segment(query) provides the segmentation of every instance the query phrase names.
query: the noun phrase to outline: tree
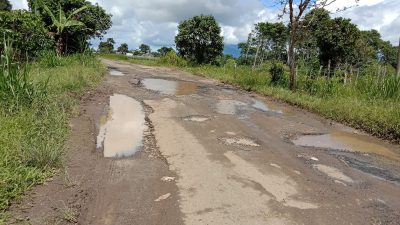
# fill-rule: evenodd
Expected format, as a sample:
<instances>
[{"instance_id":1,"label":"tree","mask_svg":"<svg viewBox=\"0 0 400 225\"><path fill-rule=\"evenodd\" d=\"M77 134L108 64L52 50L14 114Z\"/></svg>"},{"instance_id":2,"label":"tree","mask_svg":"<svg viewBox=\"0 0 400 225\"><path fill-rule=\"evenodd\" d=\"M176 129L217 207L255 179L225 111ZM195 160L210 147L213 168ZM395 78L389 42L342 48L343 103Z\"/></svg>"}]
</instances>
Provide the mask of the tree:
<instances>
[{"instance_id":1,"label":"tree","mask_svg":"<svg viewBox=\"0 0 400 225\"><path fill-rule=\"evenodd\" d=\"M127 52L129 51L128 44L124 43L123 43L117 48L117 52L119 52L123 54L129 53Z\"/></svg>"},{"instance_id":2,"label":"tree","mask_svg":"<svg viewBox=\"0 0 400 225\"><path fill-rule=\"evenodd\" d=\"M398 52L397 59L397 77L400 77L400 38L399 40Z\"/></svg>"},{"instance_id":3,"label":"tree","mask_svg":"<svg viewBox=\"0 0 400 225\"><path fill-rule=\"evenodd\" d=\"M323 8L335 2L337 0L301 0L300 2L295 0L281 0L277 1L283 6L283 14L289 13L289 36L288 51L288 55L290 70L290 87L293 91L295 89L296 73L295 47L297 43L298 39L298 32L305 28L300 25L302 19L306 12L313 8L314 9ZM355 0L357 2L359 1Z\"/></svg>"},{"instance_id":4,"label":"tree","mask_svg":"<svg viewBox=\"0 0 400 225\"><path fill-rule=\"evenodd\" d=\"M149 45L143 44L142 43L139 47L139 51L140 50L142 54L147 54L151 53L151 49Z\"/></svg>"},{"instance_id":5,"label":"tree","mask_svg":"<svg viewBox=\"0 0 400 225\"><path fill-rule=\"evenodd\" d=\"M156 51L161 55L159 56L164 56L168 53L172 51L174 51L174 49L170 47L164 47L166 46L162 47Z\"/></svg>"},{"instance_id":6,"label":"tree","mask_svg":"<svg viewBox=\"0 0 400 225\"><path fill-rule=\"evenodd\" d=\"M114 49L114 46L115 42L113 38L109 38L105 41L107 42L100 42L99 47L99 52L104 53L112 53Z\"/></svg>"},{"instance_id":7,"label":"tree","mask_svg":"<svg viewBox=\"0 0 400 225\"><path fill-rule=\"evenodd\" d=\"M72 18L85 24L85 26L79 26L71 27L65 35L64 42L66 53L82 52L89 47L89 40L95 38L101 38L112 25L111 18L111 14L107 14L105 10L97 4L91 4L90 1L82 0L28 0L28 4L31 11L41 16L46 26L50 32L55 33L57 29L53 26L53 21L42 5L46 5L55 15L59 10L59 4L67 17L77 9L86 6L87 8L76 15Z\"/></svg>"},{"instance_id":8,"label":"tree","mask_svg":"<svg viewBox=\"0 0 400 225\"><path fill-rule=\"evenodd\" d=\"M223 37L220 35L221 31L220 27L213 16L206 16L202 15L200 16L196 16L180 23L178 27L178 33L175 39L177 50L180 56L184 57L188 61L199 64L208 63L214 62L217 57L222 55L223 49Z\"/></svg>"},{"instance_id":9,"label":"tree","mask_svg":"<svg viewBox=\"0 0 400 225\"><path fill-rule=\"evenodd\" d=\"M45 26L40 16L31 13L25 10L15 10L11 11L0 11L0 51L1 53L4 46L4 35L11 40L14 48L19 50L20 57L35 57L39 55L43 51L50 50L54 48L54 40L51 39Z\"/></svg>"},{"instance_id":10,"label":"tree","mask_svg":"<svg viewBox=\"0 0 400 225\"><path fill-rule=\"evenodd\" d=\"M11 11L12 7L11 2L10 4L9 0L0 0L0 11Z\"/></svg>"},{"instance_id":11,"label":"tree","mask_svg":"<svg viewBox=\"0 0 400 225\"><path fill-rule=\"evenodd\" d=\"M43 6L45 10L51 18L53 23L52 26L56 28L55 38L56 40L57 46L56 51L57 49L57 55L59 56L63 54L64 53L65 39L66 34L69 30L71 32L70 28L77 27L83 27L86 25L80 21L73 19L76 15L87 8L87 6L83 6L75 10L67 17L66 17L65 13L59 4L59 8L57 18L50 9L45 5Z\"/></svg>"}]
</instances>

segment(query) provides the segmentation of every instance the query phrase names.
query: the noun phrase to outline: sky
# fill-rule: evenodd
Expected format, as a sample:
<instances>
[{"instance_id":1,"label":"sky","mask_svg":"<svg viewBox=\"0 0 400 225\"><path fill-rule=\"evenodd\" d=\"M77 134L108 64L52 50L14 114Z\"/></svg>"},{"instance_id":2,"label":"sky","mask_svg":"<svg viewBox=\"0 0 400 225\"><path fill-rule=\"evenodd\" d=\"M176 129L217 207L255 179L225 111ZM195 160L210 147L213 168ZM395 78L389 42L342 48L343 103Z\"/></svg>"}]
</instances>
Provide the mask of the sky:
<instances>
[{"instance_id":1,"label":"sky","mask_svg":"<svg viewBox=\"0 0 400 225\"><path fill-rule=\"evenodd\" d=\"M268 21L272 22L279 21L277 16L281 11L281 7L276 4L276 0L89 0L90 2L97 3L113 15L113 25L104 38L112 37L116 42L116 47L123 43L128 43L130 49L135 49L142 43L148 44L154 49L164 46L174 47L174 38L177 32L177 26L180 22L193 16L202 14L207 15L213 15L221 26L225 44L236 44L246 40L248 35L255 23L262 21ZM383 39L391 42L397 46L400 34L400 13L399 0L360 0L356 5L355 0L337 0L334 4L330 5L327 9L331 11L334 17L339 16L352 19L353 23L357 24L359 28L363 30L374 29L378 30L382 35ZM26 0L11 0L14 9L27 8ZM344 11L336 12L336 9L344 7L351 7ZM98 44L99 40L91 40L95 48Z\"/></svg>"}]
</instances>

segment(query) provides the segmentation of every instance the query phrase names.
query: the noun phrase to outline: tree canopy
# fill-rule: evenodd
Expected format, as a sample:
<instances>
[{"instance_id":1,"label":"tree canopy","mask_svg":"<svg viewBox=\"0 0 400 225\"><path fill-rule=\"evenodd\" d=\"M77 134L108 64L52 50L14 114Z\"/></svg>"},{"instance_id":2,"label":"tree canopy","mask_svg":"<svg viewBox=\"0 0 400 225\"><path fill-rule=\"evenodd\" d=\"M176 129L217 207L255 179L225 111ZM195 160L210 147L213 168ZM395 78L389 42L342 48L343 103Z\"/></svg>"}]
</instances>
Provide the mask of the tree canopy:
<instances>
[{"instance_id":1,"label":"tree canopy","mask_svg":"<svg viewBox=\"0 0 400 225\"><path fill-rule=\"evenodd\" d=\"M48 32L43 23L40 16L36 15L24 10L16 10L12 11L0 11L0 33L2 36L0 39L0 52L2 52L4 37L3 39L3 34L12 41L13 47L19 50L21 57L34 57L41 53L40 52L52 49L54 46L54 41L48 36Z\"/></svg>"},{"instance_id":2,"label":"tree canopy","mask_svg":"<svg viewBox=\"0 0 400 225\"><path fill-rule=\"evenodd\" d=\"M124 54L128 53L129 50L128 45L127 43L123 43L117 48L117 52L121 52L120 53Z\"/></svg>"},{"instance_id":3,"label":"tree canopy","mask_svg":"<svg viewBox=\"0 0 400 225\"><path fill-rule=\"evenodd\" d=\"M0 11L11 11L12 7L11 2L10 4L9 0L0 0Z\"/></svg>"},{"instance_id":4,"label":"tree canopy","mask_svg":"<svg viewBox=\"0 0 400 225\"><path fill-rule=\"evenodd\" d=\"M222 55L223 47L223 37L220 35L221 31L220 27L213 16L206 16L202 15L200 16L196 16L180 23L178 27L178 34L175 38L176 47L179 54L186 59L194 63L201 64L214 62L218 56Z\"/></svg>"},{"instance_id":5,"label":"tree canopy","mask_svg":"<svg viewBox=\"0 0 400 225\"><path fill-rule=\"evenodd\" d=\"M84 51L88 46L88 40L92 38L101 38L112 25L111 19L111 15L106 13L104 9L97 4L93 5L89 1L81 0L28 0L28 4L32 12L41 15L42 19L49 31L55 33L57 32L57 28L53 26L53 21L47 10L45 10L45 5L49 8L51 12L55 13L60 11L60 6L67 19L75 11L80 8L84 7L86 8L75 15L70 19L78 20L86 26L76 26L68 30L64 38L66 48L68 52L77 52Z\"/></svg>"},{"instance_id":6,"label":"tree canopy","mask_svg":"<svg viewBox=\"0 0 400 225\"><path fill-rule=\"evenodd\" d=\"M147 54L151 53L151 49L149 45L143 44L142 43L139 47L140 52L143 54Z\"/></svg>"},{"instance_id":7,"label":"tree canopy","mask_svg":"<svg viewBox=\"0 0 400 225\"><path fill-rule=\"evenodd\" d=\"M112 53L114 50L114 46L115 42L113 38L106 38L108 39L104 42L100 42L99 46L98 48L99 52L104 53Z\"/></svg>"}]
</instances>

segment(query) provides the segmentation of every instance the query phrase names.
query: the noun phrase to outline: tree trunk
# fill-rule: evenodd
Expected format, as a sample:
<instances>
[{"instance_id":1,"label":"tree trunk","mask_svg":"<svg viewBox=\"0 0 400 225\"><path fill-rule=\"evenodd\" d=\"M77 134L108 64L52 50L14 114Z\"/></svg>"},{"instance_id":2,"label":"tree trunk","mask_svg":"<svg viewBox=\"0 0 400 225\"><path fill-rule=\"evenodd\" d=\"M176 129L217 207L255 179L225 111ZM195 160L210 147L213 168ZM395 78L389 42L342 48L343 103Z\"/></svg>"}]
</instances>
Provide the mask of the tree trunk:
<instances>
[{"instance_id":1,"label":"tree trunk","mask_svg":"<svg viewBox=\"0 0 400 225\"><path fill-rule=\"evenodd\" d=\"M252 43L252 34L250 33L248 38L247 47L245 58L246 60L248 57L248 56Z\"/></svg>"},{"instance_id":2,"label":"tree trunk","mask_svg":"<svg viewBox=\"0 0 400 225\"><path fill-rule=\"evenodd\" d=\"M57 47L56 52L57 50L57 56L61 56L63 53L64 43L63 36L62 38L61 34L57 40L56 49Z\"/></svg>"},{"instance_id":3,"label":"tree trunk","mask_svg":"<svg viewBox=\"0 0 400 225\"><path fill-rule=\"evenodd\" d=\"M289 48L288 55L290 70L290 79L289 86L291 90L295 90L296 72L295 51L294 52L295 44L295 31L293 27L292 26L291 35L290 33Z\"/></svg>"},{"instance_id":4,"label":"tree trunk","mask_svg":"<svg viewBox=\"0 0 400 225\"><path fill-rule=\"evenodd\" d=\"M400 37L399 39L398 53L397 62L397 77L400 77Z\"/></svg>"},{"instance_id":5,"label":"tree trunk","mask_svg":"<svg viewBox=\"0 0 400 225\"><path fill-rule=\"evenodd\" d=\"M256 53L254 60L253 69L254 69L256 65L257 59L260 49L261 45L262 45L261 40L260 38L259 41L259 42Z\"/></svg>"}]
</instances>

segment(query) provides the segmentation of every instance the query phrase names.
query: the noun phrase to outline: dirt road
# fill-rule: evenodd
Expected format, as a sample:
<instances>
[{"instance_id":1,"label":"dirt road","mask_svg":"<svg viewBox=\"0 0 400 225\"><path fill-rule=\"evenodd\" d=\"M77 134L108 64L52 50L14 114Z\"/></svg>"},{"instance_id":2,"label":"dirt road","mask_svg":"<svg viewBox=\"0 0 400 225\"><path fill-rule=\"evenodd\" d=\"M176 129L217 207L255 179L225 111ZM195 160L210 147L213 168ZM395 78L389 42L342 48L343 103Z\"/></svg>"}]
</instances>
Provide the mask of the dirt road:
<instances>
[{"instance_id":1,"label":"dirt road","mask_svg":"<svg viewBox=\"0 0 400 225\"><path fill-rule=\"evenodd\" d=\"M71 122L72 134L68 144L68 156L66 172L29 193L20 204L15 204L12 208L15 224L91 224L96 225L111 224L115 225L136 224L140 225L163 224L173 225L184 224L303 224L307 225L334 224L400 224L400 148L352 129L288 105L214 81L166 68L155 68L103 60L110 72L98 88L86 94L76 116Z\"/></svg>"}]
</instances>

